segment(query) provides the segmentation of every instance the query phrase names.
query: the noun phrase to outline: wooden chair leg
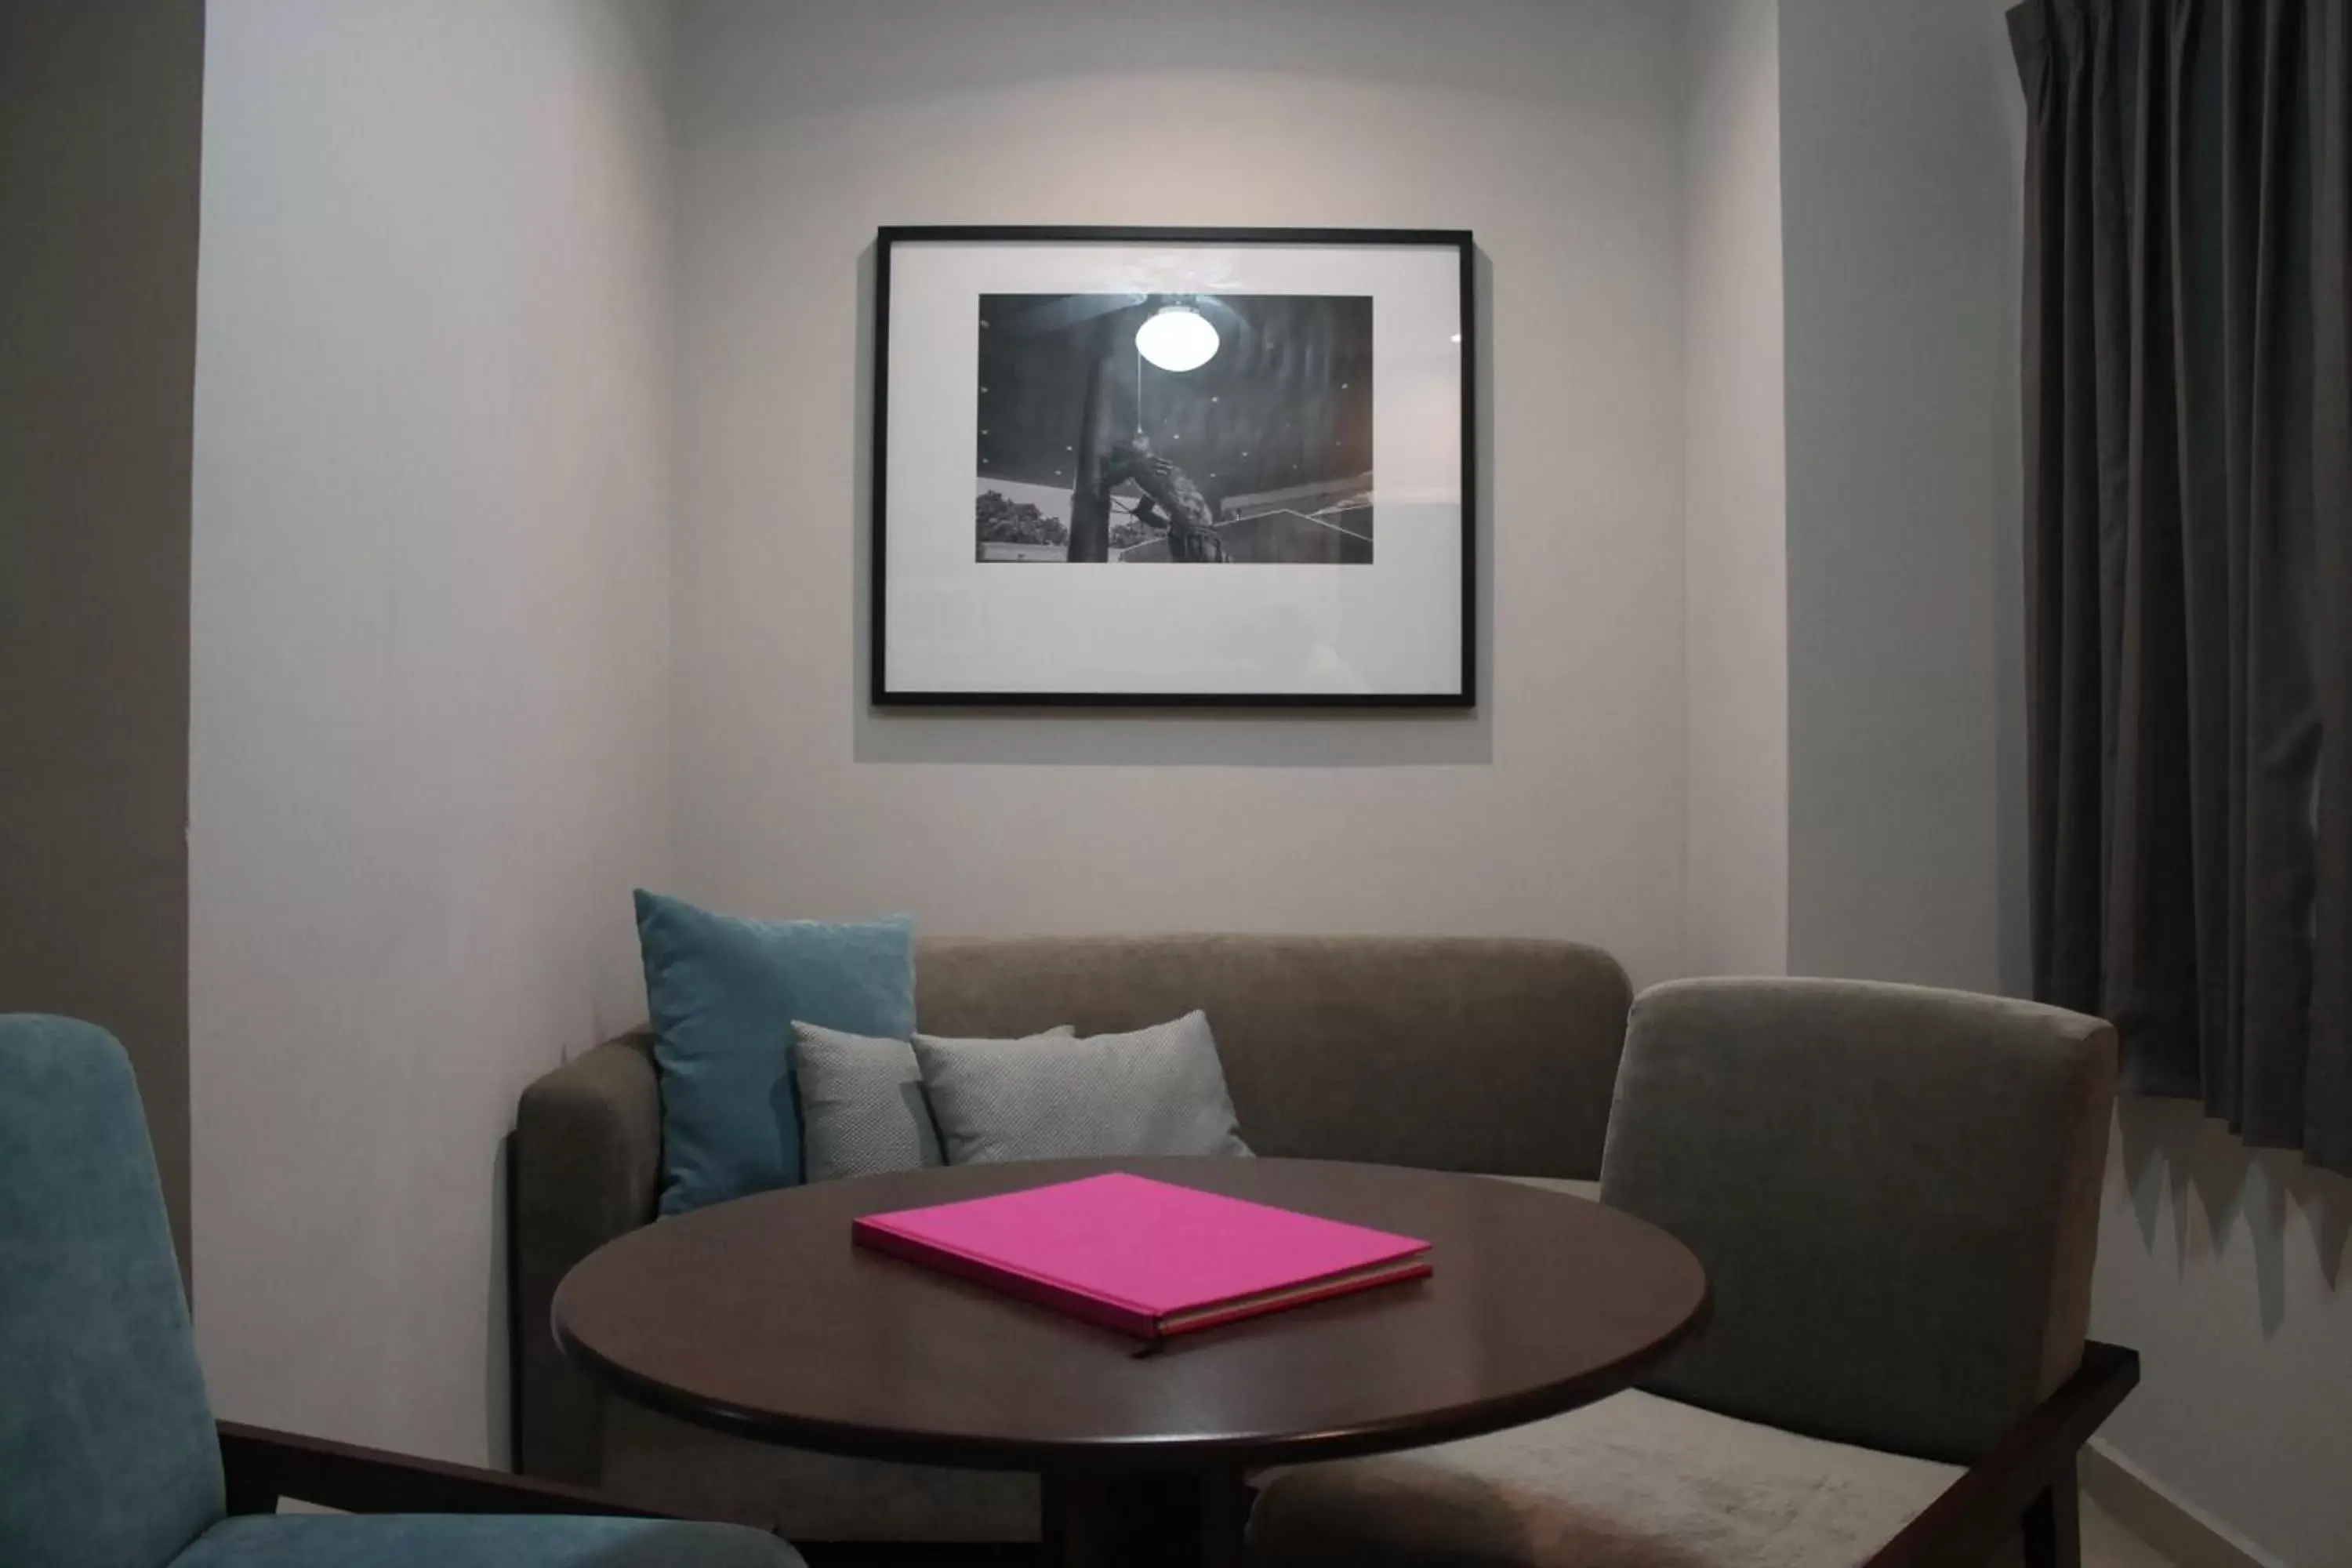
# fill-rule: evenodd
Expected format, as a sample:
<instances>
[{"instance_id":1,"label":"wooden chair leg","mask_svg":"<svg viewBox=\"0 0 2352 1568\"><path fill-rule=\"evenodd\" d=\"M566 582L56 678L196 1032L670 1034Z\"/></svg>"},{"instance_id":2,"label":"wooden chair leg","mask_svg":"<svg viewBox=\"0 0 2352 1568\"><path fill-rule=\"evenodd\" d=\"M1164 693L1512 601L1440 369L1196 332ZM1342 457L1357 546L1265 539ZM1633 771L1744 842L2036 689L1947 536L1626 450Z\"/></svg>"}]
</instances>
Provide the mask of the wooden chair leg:
<instances>
[{"instance_id":1,"label":"wooden chair leg","mask_svg":"<svg viewBox=\"0 0 2352 1568\"><path fill-rule=\"evenodd\" d=\"M2074 1464L2068 1462L2061 1475L2029 1505L2022 1521L2025 1568L2081 1568L2081 1546L2078 1483Z\"/></svg>"}]
</instances>

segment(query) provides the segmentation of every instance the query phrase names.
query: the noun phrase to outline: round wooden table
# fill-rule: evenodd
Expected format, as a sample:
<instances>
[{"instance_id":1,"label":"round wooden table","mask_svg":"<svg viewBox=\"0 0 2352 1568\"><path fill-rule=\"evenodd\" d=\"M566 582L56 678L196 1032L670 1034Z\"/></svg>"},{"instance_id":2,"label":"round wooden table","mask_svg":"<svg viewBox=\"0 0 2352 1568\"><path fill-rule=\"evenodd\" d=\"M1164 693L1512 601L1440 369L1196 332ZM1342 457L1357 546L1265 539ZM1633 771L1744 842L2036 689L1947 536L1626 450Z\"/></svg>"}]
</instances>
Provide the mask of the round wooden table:
<instances>
[{"instance_id":1,"label":"round wooden table","mask_svg":"<svg viewBox=\"0 0 2352 1568\"><path fill-rule=\"evenodd\" d=\"M1483 1177L1326 1162L1221 1159L1097 1160L965 1166L814 1184L748 1197L643 1227L605 1246L570 1271L553 1300L554 1333L571 1360L627 1397L695 1423L777 1444L884 1459L1040 1473L1047 1561L1069 1565L1238 1564L1250 1469L1427 1445L1507 1427L1576 1407L1622 1388L1698 1325L1709 1299L1704 1271L1690 1251L1657 1227L1580 1199ZM1036 1185L1118 1169L1429 1239L1433 1276L1145 1345L1117 1333L851 1243L853 1216Z\"/></svg>"}]
</instances>

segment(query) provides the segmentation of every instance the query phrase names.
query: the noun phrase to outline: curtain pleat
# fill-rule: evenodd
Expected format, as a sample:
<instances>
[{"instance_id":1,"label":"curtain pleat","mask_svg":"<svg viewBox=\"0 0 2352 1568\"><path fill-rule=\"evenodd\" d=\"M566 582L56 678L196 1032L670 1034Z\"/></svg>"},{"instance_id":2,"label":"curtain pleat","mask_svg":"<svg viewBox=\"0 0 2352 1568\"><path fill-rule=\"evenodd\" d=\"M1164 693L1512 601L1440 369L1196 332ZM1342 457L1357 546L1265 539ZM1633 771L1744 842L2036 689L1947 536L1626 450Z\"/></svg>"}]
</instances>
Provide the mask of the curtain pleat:
<instances>
[{"instance_id":1,"label":"curtain pleat","mask_svg":"<svg viewBox=\"0 0 2352 1568\"><path fill-rule=\"evenodd\" d=\"M2352 1169L2352 672L2346 373L2352 351L2346 300L2347 0L2028 0L2010 18L2029 107L2024 356L2032 959L2038 996L2115 1019L2125 1044L2126 1081L2140 1093L2196 1096L2255 1144L2303 1148L2318 1163Z\"/></svg>"},{"instance_id":2,"label":"curtain pleat","mask_svg":"<svg viewBox=\"0 0 2352 1568\"><path fill-rule=\"evenodd\" d=\"M2311 137L2315 151L2314 265L2314 363L2315 621L2321 630L2315 662L2322 749L2315 809L2315 967L2311 1010L2312 1047L2306 1066L2304 1149L2314 1164L2352 1173L2352 20L2341 0L2315 7L2311 20L2312 98Z\"/></svg>"}]
</instances>

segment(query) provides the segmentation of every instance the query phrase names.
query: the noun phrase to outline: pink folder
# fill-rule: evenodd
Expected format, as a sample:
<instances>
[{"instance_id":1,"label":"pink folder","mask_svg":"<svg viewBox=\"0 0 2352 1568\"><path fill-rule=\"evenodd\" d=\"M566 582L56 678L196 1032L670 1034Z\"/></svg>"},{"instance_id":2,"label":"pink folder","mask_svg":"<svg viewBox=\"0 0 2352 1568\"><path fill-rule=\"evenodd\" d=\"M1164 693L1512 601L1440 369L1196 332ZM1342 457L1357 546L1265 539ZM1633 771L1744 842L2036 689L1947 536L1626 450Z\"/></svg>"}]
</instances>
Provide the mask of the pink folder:
<instances>
[{"instance_id":1,"label":"pink folder","mask_svg":"<svg viewBox=\"0 0 2352 1568\"><path fill-rule=\"evenodd\" d=\"M861 1217L852 1223L856 1243L922 1263L1144 1338L1156 1339L1431 1272L1427 1242L1124 1173L1110 1173L1008 1194Z\"/></svg>"}]
</instances>

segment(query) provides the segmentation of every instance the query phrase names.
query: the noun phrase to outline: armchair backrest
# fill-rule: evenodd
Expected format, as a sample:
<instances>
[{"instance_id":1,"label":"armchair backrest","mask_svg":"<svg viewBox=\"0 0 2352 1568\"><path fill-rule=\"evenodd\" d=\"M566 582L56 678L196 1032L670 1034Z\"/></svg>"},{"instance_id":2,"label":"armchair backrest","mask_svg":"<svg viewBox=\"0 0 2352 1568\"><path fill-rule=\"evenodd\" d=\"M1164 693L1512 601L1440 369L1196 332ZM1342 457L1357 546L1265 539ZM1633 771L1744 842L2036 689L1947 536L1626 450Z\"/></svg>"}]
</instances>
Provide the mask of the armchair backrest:
<instances>
[{"instance_id":1,"label":"armchair backrest","mask_svg":"<svg viewBox=\"0 0 2352 1568\"><path fill-rule=\"evenodd\" d=\"M1654 986L1633 1003L1601 1174L1602 1201L1667 1228L1699 1255L1714 1289L1710 1323L1644 1386L1723 1413L1849 1443L1964 1464L1982 1457L2001 1431L2075 1370L2084 1342L2116 1064L2114 1031L2098 1019L2025 1002L1910 986L1821 980L1702 980Z\"/></svg>"},{"instance_id":2,"label":"armchair backrest","mask_svg":"<svg viewBox=\"0 0 2352 1568\"><path fill-rule=\"evenodd\" d=\"M130 1064L120 1044L95 1026L42 1015L0 1015L0 1563L104 1568L160 1568L224 1513L221 1456L196 1358L150 1142Z\"/></svg>"}]
</instances>

